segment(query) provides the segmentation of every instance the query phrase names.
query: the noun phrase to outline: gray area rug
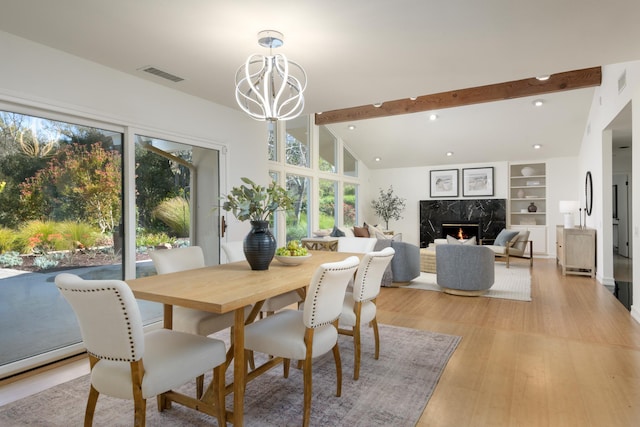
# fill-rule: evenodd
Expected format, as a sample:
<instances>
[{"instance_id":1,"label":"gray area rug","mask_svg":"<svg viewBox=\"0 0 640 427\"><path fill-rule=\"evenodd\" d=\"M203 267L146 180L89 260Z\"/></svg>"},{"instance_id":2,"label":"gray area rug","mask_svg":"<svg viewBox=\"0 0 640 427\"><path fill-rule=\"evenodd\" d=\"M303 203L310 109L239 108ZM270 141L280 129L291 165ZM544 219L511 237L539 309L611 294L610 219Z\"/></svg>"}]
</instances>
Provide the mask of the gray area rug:
<instances>
[{"instance_id":1,"label":"gray area rug","mask_svg":"<svg viewBox=\"0 0 640 427\"><path fill-rule=\"evenodd\" d=\"M509 269L503 264L496 263L495 268L495 280L494 284L482 297L517 300L522 301L532 301L531 292L531 279L530 268L527 266L511 265ZM420 276L410 282L406 287L410 288L434 291L444 291L437 283L437 275L432 273L421 272Z\"/></svg>"},{"instance_id":2,"label":"gray area rug","mask_svg":"<svg viewBox=\"0 0 640 427\"><path fill-rule=\"evenodd\" d=\"M361 371L359 381L353 381L353 346L351 337L340 336L343 376L342 397L335 397L335 366L331 353L315 360L313 366L313 391L311 426L414 426L420 417L449 359L460 341L461 337L380 324L381 350L379 361L373 358L373 334L371 328L364 328ZM83 424L84 412L89 386L88 375L0 407L0 426L79 426ZM282 378L282 367L277 367L247 384L245 400L245 426L296 426L302 423L302 398L303 388L301 371L294 369L293 365L288 379ZM161 413L157 412L155 399L148 399L147 404L147 426L194 426L217 425L214 418L174 404L171 409ZM116 399L101 395L97 404L94 426L131 426L133 419L133 404L129 401ZM187 384L179 390L193 394L194 384ZM233 395L229 395L226 403L230 407Z\"/></svg>"}]
</instances>

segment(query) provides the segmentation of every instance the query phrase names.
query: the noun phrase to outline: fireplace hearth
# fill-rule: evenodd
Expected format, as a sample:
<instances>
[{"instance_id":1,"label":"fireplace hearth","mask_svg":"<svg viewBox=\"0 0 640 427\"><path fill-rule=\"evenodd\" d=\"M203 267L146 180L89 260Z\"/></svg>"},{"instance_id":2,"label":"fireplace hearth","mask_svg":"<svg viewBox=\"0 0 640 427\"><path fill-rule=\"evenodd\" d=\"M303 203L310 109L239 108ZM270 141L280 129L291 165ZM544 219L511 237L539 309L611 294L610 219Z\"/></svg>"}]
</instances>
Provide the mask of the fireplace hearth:
<instances>
[{"instance_id":1,"label":"fireplace hearth","mask_svg":"<svg viewBox=\"0 0 640 427\"><path fill-rule=\"evenodd\" d=\"M470 222L452 221L443 221L442 226L442 238L446 238L448 235L460 240L466 240L475 237L477 242L482 239L481 226L477 221Z\"/></svg>"}]
</instances>

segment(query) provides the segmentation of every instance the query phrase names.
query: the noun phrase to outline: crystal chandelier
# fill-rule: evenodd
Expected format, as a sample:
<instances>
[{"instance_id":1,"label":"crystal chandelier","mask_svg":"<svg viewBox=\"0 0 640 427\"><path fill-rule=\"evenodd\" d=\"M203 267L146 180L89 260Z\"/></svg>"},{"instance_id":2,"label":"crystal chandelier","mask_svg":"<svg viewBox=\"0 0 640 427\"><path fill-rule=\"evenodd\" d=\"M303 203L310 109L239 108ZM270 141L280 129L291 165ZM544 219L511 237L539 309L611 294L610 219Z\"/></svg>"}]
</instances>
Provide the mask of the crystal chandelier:
<instances>
[{"instance_id":1,"label":"crystal chandelier","mask_svg":"<svg viewBox=\"0 0 640 427\"><path fill-rule=\"evenodd\" d=\"M288 61L283 54L272 55L270 51L283 45L283 33L271 30L258 32L258 42L261 46L269 48L269 56L254 54L249 57L244 65L239 68L236 74L236 89L235 93L238 104L248 115L257 120L263 121L290 120L300 115L304 107L304 99L303 95L307 82L306 74L302 67L293 61Z\"/></svg>"}]
</instances>

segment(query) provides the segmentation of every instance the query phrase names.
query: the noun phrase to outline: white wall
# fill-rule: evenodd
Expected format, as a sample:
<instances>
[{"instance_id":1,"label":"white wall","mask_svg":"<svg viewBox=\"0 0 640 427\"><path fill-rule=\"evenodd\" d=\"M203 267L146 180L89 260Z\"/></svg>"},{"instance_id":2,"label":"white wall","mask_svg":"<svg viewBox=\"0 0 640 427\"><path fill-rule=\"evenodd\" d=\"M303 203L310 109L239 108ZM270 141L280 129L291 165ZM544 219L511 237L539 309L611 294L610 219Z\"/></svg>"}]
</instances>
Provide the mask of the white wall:
<instances>
[{"instance_id":1,"label":"white wall","mask_svg":"<svg viewBox=\"0 0 640 427\"><path fill-rule=\"evenodd\" d=\"M613 286L612 226L610 218L612 217L611 200L612 176L611 131L606 129L612 121L629 102L636 105L632 112L633 121L632 128L632 146L640 132L640 61L603 66L602 84L595 92L580 152L580 182L583 186L585 172L590 170L593 176L594 192L593 214L587 219L587 225L597 229L597 262L598 278L603 284ZM632 252L637 254L640 247L640 231L638 227L640 219L640 198L633 197L632 206L633 212L630 224L632 231ZM633 293L636 297L632 309L632 316L640 322L640 260L633 259ZM637 149L632 149L632 169L637 170L640 165L640 154ZM618 87L618 78L626 71L626 85L621 91ZM640 174L636 173L632 176L632 188L639 188Z\"/></svg>"},{"instance_id":2,"label":"white wall","mask_svg":"<svg viewBox=\"0 0 640 427\"><path fill-rule=\"evenodd\" d=\"M0 31L0 55L2 62L0 69L0 100L29 107L55 111L128 127L152 135L160 134L169 139L173 136L181 139L186 138L196 145L219 149L226 164L227 176L221 176L222 191L240 183L240 177L247 176L261 183L268 182L268 172L265 157L249 153L265 153L266 124L252 120L240 112L97 64ZM231 221L228 231L230 240L242 239L248 230L248 224Z\"/></svg>"},{"instance_id":3,"label":"white wall","mask_svg":"<svg viewBox=\"0 0 640 427\"><path fill-rule=\"evenodd\" d=\"M461 175L462 168L487 167L494 167L494 196L488 198L509 199L509 162L498 162L486 164L459 164L391 169L378 169L370 171L369 194L364 202L368 209L365 220L374 224L380 221L373 213L370 207L370 201L378 197L380 187L385 190L391 185L398 196L406 199L406 209L403 214L403 219L390 222L389 227L397 232L402 232L404 241L419 245L419 200L430 200L429 176L431 170L452 169L458 169ZM563 220L562 215L552 207L557 207L560 200L576 200L578 196L578 188L565 184L572 181L577 171L576 158L554 158L544 160L547 164L547 251L550 256L555 256L555 224L561 224ZM515 163L539 162L526 159ZM460 192L459 197L451 199L462 199ZM576 215L576 224L578 219Z\"/></svg>"}]
</instances>

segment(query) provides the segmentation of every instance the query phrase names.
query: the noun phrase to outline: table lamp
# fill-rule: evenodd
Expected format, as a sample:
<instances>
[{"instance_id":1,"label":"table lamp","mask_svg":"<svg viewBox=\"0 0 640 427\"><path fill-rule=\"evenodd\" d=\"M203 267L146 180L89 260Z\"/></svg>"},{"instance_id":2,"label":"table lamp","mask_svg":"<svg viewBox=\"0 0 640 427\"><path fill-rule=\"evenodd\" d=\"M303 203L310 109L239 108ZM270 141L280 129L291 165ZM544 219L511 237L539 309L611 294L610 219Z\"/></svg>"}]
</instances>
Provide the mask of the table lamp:
<instances>
[{"instance_id":1,"label":"table lamp","mask_svg":"<svg viewBox=\"0 0 640 427\"><path fill-rule=\"evenodd\" d=\"M574 213L578 210L579 206L579 201L559 201L559 211L564 214L564 228L574 228Z\"/></svg>"}]
</instances>

